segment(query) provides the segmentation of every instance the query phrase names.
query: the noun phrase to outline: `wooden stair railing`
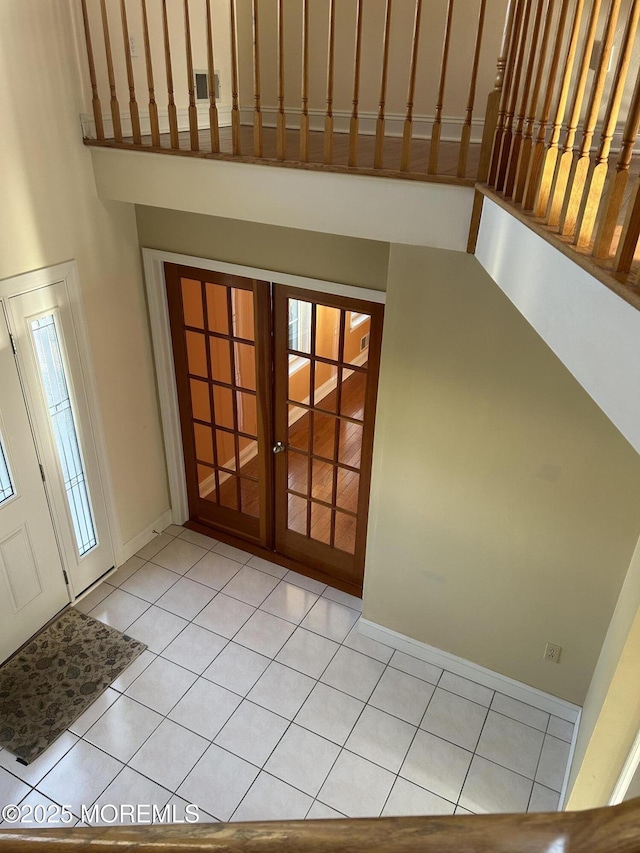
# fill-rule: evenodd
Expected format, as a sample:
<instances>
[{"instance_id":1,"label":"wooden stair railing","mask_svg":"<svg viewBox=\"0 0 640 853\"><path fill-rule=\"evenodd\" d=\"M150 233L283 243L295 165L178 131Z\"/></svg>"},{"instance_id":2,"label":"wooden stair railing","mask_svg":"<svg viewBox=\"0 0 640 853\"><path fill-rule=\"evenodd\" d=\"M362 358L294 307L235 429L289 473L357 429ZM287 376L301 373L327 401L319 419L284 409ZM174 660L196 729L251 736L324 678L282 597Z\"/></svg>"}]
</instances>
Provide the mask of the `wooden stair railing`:
<instances>
[{"instance_id":1,"label":"wooden stair railing","mask_svg":"<svg viewBox=\"0 0 640 853\"><path fill-rule=\"evenodd\" d=\"M246 3L191 0L81 0L94 128L85 132L86 144L204 157L245 160L450 183L472 186L477 174L480 129L474 111L477 92L490 88L486 72L491 30L503 16L504 0L447 0L442 5L417 0L384 0L383 16L363 0L338 5L337 0L301 0L297 4L276 0L252 0ZM193 73L205 67L209 83L208 104L199 104ZM132 58L130 38L140 32L144 43L144 65ZM216 98L214 54L223 65L224 99ZM148 105L135 99L146 82ZM463 47L473 35L473 53L469 55ZM405 45L398 45L399 33L404 33ZM326 65L321 57L326 38ZM406 106L398 101L407 90ZM514 0L523 9L528 0ZM469 93L461 103L459 92ZM102 113L108 99L109 113Z\"/></svg>"},{"instance_id":2,"label":"wooden stair railing","mask_svg":"<svg viewBox=\"0 0 640 853\"><path fill-rule=\"evenodd\" d=\"M488 173L482 167L478 176L483 192L501 203L636 307L640 308L640 152L635 152L640 126L640 60L637 49L640 20L640 0L516 0L516 12L508 41L508 54ZM517 94L521 101L514 135L510 135ZM544 7L543 35L539 41L540 13ZM535 17L529 14L532 4L538 5ZM528 119L522 118L529 99ZM531 92L532 68L537 67ZM521 69L526 63L527 70L522 78ZM613 145L620 138L618 151ZM489 105L487 116L495 107Z\"/></svg>"},{"instance_id":3,"label":"wooden stair railing","mask_svg":"<svg viewBox=\"0 0 640 853\"><path fill-rule=\"evenodd\" d=\"M90 849L107 853L122 851L156 851L163 853L218 851L230 853L334 853L341 850L350 853L638 853L640 849L640 800L632 800L618 806L575 812L437 817L397 817L391 818L247 823L193 824L26 830L18 828L0 831L0 849L20 853L47 851L62 853Z\"/></svg>"}]
</instances>

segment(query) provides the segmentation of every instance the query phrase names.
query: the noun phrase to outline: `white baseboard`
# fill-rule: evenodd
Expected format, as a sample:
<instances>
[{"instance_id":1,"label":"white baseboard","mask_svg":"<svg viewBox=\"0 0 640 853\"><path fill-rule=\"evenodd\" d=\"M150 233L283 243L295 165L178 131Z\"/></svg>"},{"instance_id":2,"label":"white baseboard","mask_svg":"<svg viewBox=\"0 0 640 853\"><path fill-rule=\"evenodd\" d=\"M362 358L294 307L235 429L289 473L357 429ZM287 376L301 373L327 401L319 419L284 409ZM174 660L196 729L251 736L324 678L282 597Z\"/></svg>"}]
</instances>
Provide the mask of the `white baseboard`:
<instances>
[{"instance_id":1,"label":"white baseboard","mask_svg":"<svg viewBox=\"0 0 640 853\"><path fill-rule=\"evenodd\" d=\"M153 539L155 535L163 530L172 523L172 512L169 508L162 515L127 542L122 545L118 550L118 563L116 568L124 563L132 556Z\"/></svg>"},{"instance_id":2,"label":"white baseboard","mask_svg":"<svg viewBox=\"0 0 640 853\"><path fill-rule=\"evenodd\" d=\"M364 618L360 618L358 625L359 631L365 636L475 682L572 723L576 723L581 711L580 707L472 662L401 634Z\"/></svg>"}]
</instances>

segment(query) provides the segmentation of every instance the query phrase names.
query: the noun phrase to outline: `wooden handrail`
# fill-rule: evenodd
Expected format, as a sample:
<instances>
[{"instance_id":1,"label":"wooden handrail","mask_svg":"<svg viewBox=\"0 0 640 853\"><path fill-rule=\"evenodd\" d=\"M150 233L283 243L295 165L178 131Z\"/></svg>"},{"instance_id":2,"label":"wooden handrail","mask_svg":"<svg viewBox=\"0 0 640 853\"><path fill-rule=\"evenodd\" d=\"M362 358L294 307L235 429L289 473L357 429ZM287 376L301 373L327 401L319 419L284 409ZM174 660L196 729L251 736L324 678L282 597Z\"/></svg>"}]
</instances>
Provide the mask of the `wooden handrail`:
<instances>
[{"instance_id":1,"label":"wooden handrail","mask_svg":"<svg viewBox=\"0 0 640 853\"><path fill-rule=\"evenodd\" d=\"M640 849L640 800L632 800L617 806L576 812L434 817L402 817L343 820L277 821L272 822L165 825L26 830L18 828L0 829L0 847L18 853L42 850L70 853L82 849L98 849L103 853L122 851L161 851L165 853L225 851L231 853L334 853L339 850L354 853L506 853L617 853L637 853Z\"/></svg>"}]
</instances>

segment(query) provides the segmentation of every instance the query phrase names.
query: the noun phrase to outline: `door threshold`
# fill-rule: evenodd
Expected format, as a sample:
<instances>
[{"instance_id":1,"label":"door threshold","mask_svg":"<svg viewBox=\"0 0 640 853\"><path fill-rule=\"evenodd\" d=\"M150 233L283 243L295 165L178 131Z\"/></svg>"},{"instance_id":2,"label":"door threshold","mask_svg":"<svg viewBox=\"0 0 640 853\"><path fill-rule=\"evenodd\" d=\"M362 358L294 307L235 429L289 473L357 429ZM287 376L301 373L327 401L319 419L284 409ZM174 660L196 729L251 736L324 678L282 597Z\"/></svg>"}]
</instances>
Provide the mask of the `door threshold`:
<instances>
[{"instance_id":1,"label":"door threshold","mask_svg":"<svg viewBox=\"0 0 640 853\"><path fill-rule=\"evenodd\" d=\"M255 543L243 539L211 526L189 520L184 523L184 527L250 553L261 558L347 593L362 599L362 586L338 579L324 572L309 567L303 563L291 558L279 554Z\"/></svg>"}]
</instances>

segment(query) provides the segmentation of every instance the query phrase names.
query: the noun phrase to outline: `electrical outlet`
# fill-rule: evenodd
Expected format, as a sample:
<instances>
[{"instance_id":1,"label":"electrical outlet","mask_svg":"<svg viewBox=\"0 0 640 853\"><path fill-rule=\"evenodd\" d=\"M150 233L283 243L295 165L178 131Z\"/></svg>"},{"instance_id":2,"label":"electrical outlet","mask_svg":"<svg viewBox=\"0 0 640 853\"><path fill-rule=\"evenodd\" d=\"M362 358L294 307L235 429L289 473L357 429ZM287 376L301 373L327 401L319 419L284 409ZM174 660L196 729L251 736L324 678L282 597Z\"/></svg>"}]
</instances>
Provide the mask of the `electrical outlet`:
<instances>
[{"instance_id":1,"label":"electrical outlet","mask_svg":"<svg viewBox=\"0 0 640 853\"><path fill-rule=\"evenodd\" d=\"M545 648L544 659L550 661L554 663L559 663L562 648L557 644L547 643Z\"/></svg>"},{"instance_id":2,"label":"electrical outlet","mask_svg":"<svg viewBox=\"0 0 640 853\"><path fill-rule=\"evenodd\" d=\"M135 36L131 35L129 37L129 50L130 56L134 58L138 56L137 47L137 42Z\"/></svg>"}]
</instances>

